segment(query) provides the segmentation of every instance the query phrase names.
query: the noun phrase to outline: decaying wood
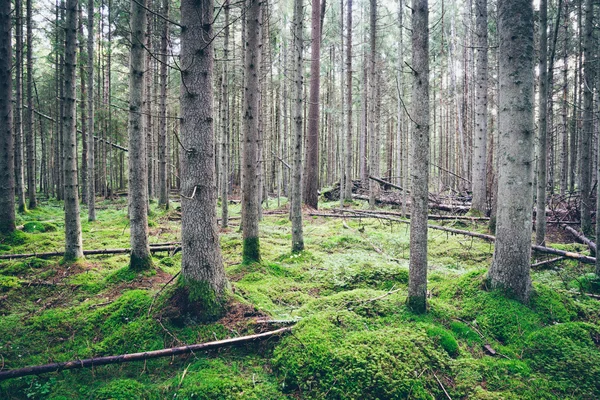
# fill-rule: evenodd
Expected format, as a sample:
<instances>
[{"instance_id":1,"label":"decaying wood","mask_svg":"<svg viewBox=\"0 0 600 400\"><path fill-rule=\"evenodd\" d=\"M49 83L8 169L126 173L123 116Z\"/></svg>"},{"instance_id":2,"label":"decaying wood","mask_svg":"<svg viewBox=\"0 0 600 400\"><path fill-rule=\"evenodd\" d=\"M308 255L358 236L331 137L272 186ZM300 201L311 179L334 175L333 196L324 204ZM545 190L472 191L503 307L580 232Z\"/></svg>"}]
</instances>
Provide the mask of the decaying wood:
<instances>
[{"instance_id":1,"label":"decaying wood","mask_svg":"<svg viewBox=\"0 0 600 400\"><path fill-rule=\"evenodd\" d=\"M596 253L596 244L591 240L581 233L572 227L567 225L563 225L562 227L578 239L581 243L585 244L591 249L594 254Z\"/></svg>"},{"instance_id":2,"label":"decaying wood","mask_svg":"<svg viewBox=\"0 0 600 400\"><path fill-rule=\"evenodd\" d=\"M591 264L595 264L595 258L578 253L570 252L542 246L532 245L532 250L542 253L553 254L561 256L566 258L575 259L581 262ZM492 235L473 232L447 227L429 224L427 228L444 231L451 233L464 235L479 238L487 241L494 242L496 238ZM405 220L384 216L378 216L379 219L391 220L396 222L410 224L410 220ZM336 214L332 214L328 216L336 217ZM375 217L372 213L373 217Z\"/></svg>"},{"instance_id":3,"label":"decaying wood","mask_svg":"<svg viewBox=\"0 0 600 400\"><path fill-rule=\"evenodd\" d=\"M489 221L489 217L474 217L462 215L429 215L427 219L436 220L455 220L480 221ZM393 212L381 210L374 211L372 210L359 210L359 212L363 214L386 215L393 216L410 218L410 214L404 214L397 212ZM343 209L335 208L332 210L336 212L347 213L356 213L358 210L348 209Z\"/></svg>"},{"instance_id":4,"label":"decaying wood","mask_svg":"<svg viewBox=\"0 0 600 400\"><path fill-rule=\"evenodd\" d=\"M558 257L543 261L536 263L531 265L531 268L535 268L546 265L551 264L555 262L561 261L565 259L565 257L561 257Z\"/></svg>"},{"instance_id":5,"label":"decaying wood","mask_svg":"<svg viewBox=\"0 0 600 400\"><path fill-rule=\"evenodd\" d=\"M64 251L59 251L57 252L31 253L19 254L6 254L0 255L0 260L5 259L17 259L35 257L40 258L59 257L64 255ZM85 256L90 255L117 254L128 254L132 250L128 248L118 248L116 249L107 249L85 250L83 252ZM150 253L166 251L170 252L172 251L176 252L182 248L178 245L171 245L167 246L150 246Z\"/></svg>"},{"instance_id":6,"label":"decaying wood","mask_svg":"<svg viewBox=\"0 0 600 400\"><path fill-rule=\"evenodd\" d=\"M291 331L292 327L285 327L273 331L252 335L198 344L188 345L158 350L152 351L93 358L28 367L4 371L0 371L0 381L7 379L31 375L37 375L50 372L56 372L69 369L76 369L94 367L105 365L146 360L155 358L168 357L200 351L205 351L224 347L237 345L259 341L285 334Z\"/></svg>"}]
</instances>

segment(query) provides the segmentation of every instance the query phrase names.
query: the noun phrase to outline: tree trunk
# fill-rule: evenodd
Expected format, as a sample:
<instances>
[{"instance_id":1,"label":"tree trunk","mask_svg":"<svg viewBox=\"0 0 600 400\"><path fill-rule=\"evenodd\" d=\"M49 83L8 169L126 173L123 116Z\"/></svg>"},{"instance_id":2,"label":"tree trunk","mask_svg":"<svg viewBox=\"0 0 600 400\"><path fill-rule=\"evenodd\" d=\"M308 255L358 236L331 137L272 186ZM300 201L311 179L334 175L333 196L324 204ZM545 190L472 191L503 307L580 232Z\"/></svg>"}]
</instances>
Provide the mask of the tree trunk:
<instances>
[{"instance_id":1,"label":"tree trunk","mask_svg":"<svg viewBox=\"0 0 600 400\"><path fill-rule=\"evenodd\" d=\"M81 129L82 152L80 173L81 187L81 199L83 204L87 204L87 175L87 122L86 120L88 116L86 112L87 100L86 94L87 94L85 78L85 66L86 60L83 58L85 54L84 47L84 33L83 29L84 21L83 16L82 5L80 2L78 9L78 33L79 55L78 63L79 65L79 72L81 100L80 107Z\"/></svg>"},{"instance_id":2,"label":"tree trunk","mask_svg":"<svg viewBox=\"0 0 600 400\"><path fill-rule=\"evenodd\" d=\"M304 203L310 207L317 209L318 205L319 173L319 108L320 86L320 56L321 34L321 5L319 0L312 0L311 33L311 58L310 81L310 87L306 141L303 199Z\"/></svg>"},{"instance_id":3,"label":"tree trunk","mask_svg":"<svg viewBox=\"0 0 600 400\"><path fill-rule=\"evenodd\" d=\"M15 0L16 27L15 38L15 101L16 105L14 115L14 123L15 137L14 148L15 154L14 158L16 178L16 190L18 210L21 214L26 211L24 167L23 130L23 96L22 92L23 86L23 35L22 6L22 0Z\"/></svg>"},{"instance_id":4,"label":"tree trunk","mask_svg":"<svg viewBox=\"0 0 600 400\"><path fill-rule=\"evenodd\" d=\"M11 32L11 0L0 0L0 189L0 234L11 234L15 229L15 188L14 149L12 103L12 55Z\"/></svg>"},{"instance_id":5,"label":"tree trunk","mask_svg":"<svg viewBox=\"0 0 600 400\"><path fill-rule=\"evenodd\" d=\"M429 35L428 0L413 0L412 7L412 69L413 75L412 108L411 114L413 119L411 145L411 211L410 244L409 283L407 304L414 312L421 313L426 312L427 274L427 225L428 203L429 150Z\"/></svg>"},{"instance_id":6,"label":"tree trunk","mask_svg":"<svg viewBox=\"0 0 600 400\"><path fill-rule=\"evenodd\" d=\"M569 152L568 143L568 121L567 117L568 103L568 50L570 43L568 35L569 23L570 19L568 7L568 2L566 2L565 6L563 27L565 40L563 47L562 86L562 97L561 112L562 116L561 139L560 166L561 164L560 191L561 195L565 194L567 190L568 178Z\"/></svg>"},{"instance_id":7,"label":"tree trunk","mask_svg":"<svg viewBox=\"0 0 600 400\"><path fill-rule=\"evenodd\" d=\"M548 76L547 53L547 0L541 0L540 5L540 14L539 19L540 23L539 62L539 86L538 107L539 111L538 120L537 170L537 185L536 208L538 215L544 215L546 204L547 159L547 121L548 99ZM545 245L546 223L546 219L539 216L536 220L536 236L535 241L537 245Z\"/></svg>"},{"instance_id":8,"label":"tree trunk","mask_svg":"<svg viewBox=\"0 0 600 400\"><path fill-rule=\"evenodd\" d=\"M32 94L33 84L33 70L32 49L33 45L32 22L32 0L26 0L26 12L27 34L26 40L27 46L27 50L26 54L27 60L27 80L26 84L27 96L27 107L28 105L27 116L26 144L27 150L27 180L29 208L34 210L37 206L36 191L36 163L34 147L35 144L33 112L33 98Z\"/></svg>"},{"instance_id":9,"label":"tree trunk","mask_svg":"<svg viewBox=\"0 0 600 400\"><path fill-rule=\"evenodd\" d=\"M148 243L148 186L146 140L143 111L144 91L144 80L146 73L144 58L144 29L146 25L146 0L131 0L131 35L130 70L129 84L130 90L129 99L130 107L128 128L129 140L129 212L131 236L130 241L132 248L129 267L134 270L144 270L152 267L152 261Z\"/></svg>"},{"instance_id":10,"label":"tree trunk","mask_svg":"<svg viewBox=\"0 0 600 400\"><path fill-rule=\"evenodd\" d=\"M230 109L229 104L229 73L228 68L229 46L229 15L230 11L229 0L225 0L225 21L224 34L223 57L224 57L222 74L221 113L221 157L220 161L221 177L221 204L222 208L221 219L221 226L224 228L228 226L228 193L229 171L229 148L228 144L230 135L229 122Z\"/></svg>"},{"instance_id":11,"label":"tree trunk","mask_svg":"<svg viewBox=\"0 0 600 400\"><path fill-rule=\"evenodd\" d=\"M94 120L94 101L93 97L94 89L94 1L88 0L87 9L87 29L88 33L87 42L87 67L88 105L87 109L88 115L87 121L88 127L87 133L88 149L88 166L87 170L88 176L88 194L87 198L88 212L88 221L96 221L95 200L95 167Z\"/></svg>"},{"instance_id":12,"label":"tree trunk","mask_svg":"<svg viewBox=\"0 0 600 400\"><path fill-rule=\"evenodd\" d=\"M189 291L189 301L200 302L208 317L212 317L222 314L224 295L227 285L219 241L216 216L216 203L217 191L215 177L215 156L213 117L213 0L182 0L181 5L182 24L187 28L182 32L181 65L183 69L180 99L182 116L181 127L182 152L180 156L182 203L182 276L183 284Z\"/></svg>"},{"instance_id":13,"label":"tree trunk","mask_svg":"<svg viewBox=\"0 0 600 400\"><path fill-rule=\"evenodd\" d=\"M370 0L370 50L369 59L368 102L369 108L368 117L369 151L369 159L368 176L379 176L378 171L378 165L377 165L379 149L377 137L378 133L375 127L376 123L376 91L377 85L376 80L377 76L376 67L376 32L377 4L376 0ZM377 183L373 181L369 181L369 208L375 209L375 200L379 187Z\"/></svg>"},{"instance_id":14,"label":"tree trunk","mask_svg":"<svg viewBox=\"0 0 600 400\"><path fill-rule=\"evenodd\" d=\"M594 52L593 23L593 10L594 4L592 0L585 0L585 23L583 43L583 54L584 58L583 69L583 100L584 104L583 113L583 129L581 133L581 143L580 150L581 152L580 163L581 211L581 229L584 235L589 236L592 232L591 209L592 211L591 186L591 155L594 120L593 105L594 73L593 56Z\"/></svg>"},{"instance_id":15,"label":"tree trunk","mask_svg":"<svg viewBox=\"0 0 600 400\"><path fill-rule=\"evenodd\" d=\"M484 215L487 209L487 165L486 161L487 157L487 96L488 86L487 82L488 70L488 35L487 0L476 0L476 38L477 53L476 80L477 82L475 91L476 95L475 115L475 130L472 171L472 185L473 196L471 209L476 214Z\"/></svg>"},{"instance_id":16,"label":"tree trunk","mask_svg":"<svg viewBox=\"0 0 600 400\"><path fill-rule=\"evenodd\" d=\"M259 170L258 166L259 138L259 96L260 86L259 77L261 61L261 51L259 44L261 39L262 13L262 3L258 0L248 0L245 18L246 23L245 76L244 109L243 120L243 166L242 215L243 237L243 261L248 262L260 261L259 233L258 227L259 217Z\"/></svg>"},{"instance_id":17,"label":"tree trunk","mask_svg":"<svg viewBox=\"0 0 600 400\"><path fill-rule=\"evenodd\" d=\"M345 194L344 196L345 200L352 201L352 189L353 185L352 180L352 147L352 133L353 127L352 122L353 114L352 110L353 106L352 89L352 30L353 26L352 17L352 0L348 0L347 4L346 39L347 40L346 47L346 79L347 91L346 96L347 112L346 116L347 120L346 143L345 178Z\"/></svg>"},{"instance_id":18,"label":"tree trunk","mask_svg":"<svg viewBox=\"0 0 600 400\"><path fill-rule=\"evenodd\" d=\"M169 23L166 21L161 21L162 26L162 30L160 48L161 57L160 68L160 89L159 112L159 126L158 147L159 169L158 173L159 189L159 204L167 209L169 208L168 190L167 183L167 97L168 75L167 71L168 53ZM162 14L169 17L169 0L163 0L162 7Z\"/></svg>"},{"instance_id":19,"label":"tree trunk","mask_svg":"<svg viewBox=\"0 0 600 400\"><path fill-rule=\"evenodd\" d=\"M64 127L63 131L64 165L64 197L65 219L65 251L64 260L73 261L83 257L82 233L80 219L78 193L77 160L76 133L76 44L78 0L67 0L66 9L65 44L64 71Z\"/></svg>"},{"instance_id":20,"label":"tree trunk","mask_svg":"<svg viewBox=\"0 0 600 400\"><path fill-rule=\"evenodd\" d=\"M303 121L303 15L303 0L295 0L294 3L294 72L294 104L293 115L294 121L293 154L291 211L292 231L292 251L296 252L304 250L301 201L302 203L302 143Z\"/></svg>"},{"instance_id":21,"label":"tree trunk","mask_svg":"<svg viewBox=\"0 0 600 400\"><path fill-rule=\"evenodd\" d=\"M505 290L520 301L527 302L531 291L530 269L532 204L533 198L533 164L534 126L533 121L534 99L534 75L533 4L527 0L505 0L498 3L499 35L499 82L501 92L499 102L499 133L498 154L499 160L496 235L496 243L493 260L488 276L492 288L499 288Z\"/></svg>"}]
</instances>

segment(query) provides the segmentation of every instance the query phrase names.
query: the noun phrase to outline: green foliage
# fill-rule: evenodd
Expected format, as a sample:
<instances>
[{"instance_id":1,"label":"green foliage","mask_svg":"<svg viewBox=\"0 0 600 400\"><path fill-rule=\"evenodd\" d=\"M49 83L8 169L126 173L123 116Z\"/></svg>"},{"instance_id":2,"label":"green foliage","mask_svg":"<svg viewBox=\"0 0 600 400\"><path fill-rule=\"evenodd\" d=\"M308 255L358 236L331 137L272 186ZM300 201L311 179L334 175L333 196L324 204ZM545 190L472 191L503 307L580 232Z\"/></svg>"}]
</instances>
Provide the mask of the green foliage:
<instances>
[{"instance_id":1,"label":"green foliage","mask_svg":"<svg viewBox=\"0 0 600 400\"><path fill-rule=\"evenodd\" d=\"M15 277L9 276L0 275L0 290L3 290L20 287L19 279Z\"/></svg>"},{"instance_id":2,"label":"green foliage","mask_svg":"<svg viewBox=\"0 0 600 400\"><path fill-rule=\"evenodd\" d=\"M25 244L28 238L26 234L18 230L15 230L15 231L8 235L0 235L0 243L10 246L19 246Z\"/></svg>"}]
</instances>

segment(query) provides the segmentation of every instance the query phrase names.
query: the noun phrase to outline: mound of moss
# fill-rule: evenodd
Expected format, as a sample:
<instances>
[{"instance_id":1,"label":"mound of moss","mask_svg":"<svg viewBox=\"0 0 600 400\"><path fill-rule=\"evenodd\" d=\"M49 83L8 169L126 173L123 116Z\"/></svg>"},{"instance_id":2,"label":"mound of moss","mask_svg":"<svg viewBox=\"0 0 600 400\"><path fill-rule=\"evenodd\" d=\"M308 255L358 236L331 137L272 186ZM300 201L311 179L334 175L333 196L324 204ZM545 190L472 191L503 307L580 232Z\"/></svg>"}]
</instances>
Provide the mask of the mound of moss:
<instances>
[{"instance_id":1,"label":"mound of moss","mask_svg":"<svg viewBox=\"0 0 600 400\"><path fill-rule=\"evenodd\" d=\"M294 336L288 337L275 349L273 360L275 370L284 380L284 389L291 392L298 391L306 398L350 399L355 398L369 399L416 398L430 398L430 393L441 394L439 387L431 386L429 371L437 371L437 376L443 376L448 367L449 357L441 347L436 345L425 329L415 328L406 326L388 327L377 329L369 328L371 321L350 311L326 312L305 319L297 325Z\"/></svg>"}]
</instances>

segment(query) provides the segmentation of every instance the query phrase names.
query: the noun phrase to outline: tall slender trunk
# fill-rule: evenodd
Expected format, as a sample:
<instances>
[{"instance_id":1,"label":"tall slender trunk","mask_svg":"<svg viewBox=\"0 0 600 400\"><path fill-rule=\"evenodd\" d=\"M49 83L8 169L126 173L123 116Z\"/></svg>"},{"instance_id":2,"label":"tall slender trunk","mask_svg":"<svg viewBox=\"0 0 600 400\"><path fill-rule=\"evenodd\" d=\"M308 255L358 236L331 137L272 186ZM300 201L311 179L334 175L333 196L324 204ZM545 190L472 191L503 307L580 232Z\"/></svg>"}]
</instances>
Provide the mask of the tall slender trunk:
<instances>
[{"instance_id":1,"label":"tall slender trunk","mask_svg":"<svg viewBox=\"0 0 600 400\"><path fill-rule=\"evenodd\" d=\"M248 0L245 17L246 24L245 72L244 108L243 121L243 168L242 215L243 237L243 261L248 262L260 261L259 231L258 227L260 202L259 168L259 112L260 82L259 78L261 61L261 51L259 44L261 39L262 13L263 5L260 0Z\"/></svg>"},{"instance_id":2,"label":"tall slender trunk","mask_svg":"<svg viewBox=\"0 0 600 400\"><path fill-rule=\"evenodd\" d=\"M471 210L479 214L485 214L487 207L487 164L486 160L487 156L487 117L488 65L488 35L487 0L476 0L476 31L477 43L476 83L475 128L472 171L472 183L473 197Z\"/></svg>"},{"instance_id":3,"label":"tall slender trunk","mask_svg":"<svg viewBox=\"0 0 600 400\"><path fill-rule=\"evenodd\" d=\"M527 302L531 292L530 267L533 189L533 153L534 137L533 133L534 87L534 58L533 3L528 0L506 0L498 3L499 47L499 83L501 90L499 102L499 132L498 153L499 159L496 240L493 260L488 275L490 287L502 289L522 302Z\"/></svg>"},{"instance_id":4,"label":"tall slender trunk","mask_svg":"<svg viewBox=\"0 0 600 400\"><path fill-rule=\"evenodd\" d=\"M76 131L76 44L78 0L67 0L66 8L64 75L64 129L63 133L64 153L64 197L65 219L65 248L64 259L70 261L83 258L83 252L82 235L80 219L78 193L77 164Z\"/></svg>"},{"instance_id":5,"label":"tall slender trunk","mask_svg":"<svg viewBox=\"0 0 600 400\"><path fill-rule=\"evenodd\" d=\"M319 169L319 108L320 86L320 56L321 34L321 5L319 0L312 0L311 31L311 56L310 87L306 141L305 161L303 189L303 200L305 204L315 209L318 209Z\"/></svg>"},{"instance_id":6,"label":"tall slender trunk","mask_svg":"<svg viewBox=\"0 0 600 400\"><path fill-rule=\"evenodd\" d=\"M15 101L16 105L14 113L14 119L15 139L14 148L15 154L14 158L16 178L16 187L17 203L19 212L25 212L27 208L26 206L25 193L24 164L23 133L23 96L22 92L23 88L23 41L22 0L15 0L16 27L15 36Z\"/></svg>"},{"instance_id":7,"label":"tall slender trunk","mask_svg":"<svg viewBox=\"0 0 600 400\"><path fill-rule=\"evenodd\" d=\"M545 212L546 202L547 164L547 120L548 98L548 76L547 53L547 0L541 0L540 5L540 15L539 19L540 23L539 60L539 88L538 107L539 111L538 120L537 172L536 221L536 244L541 245L545 244L546 224Z\"/></svg>"},{"instance_id":8,"label":"tall slender trunk","mask_svg":"<svg viewBox=\"0 0 600 400\"><path fill-rule=\"evenodd\" d=\"M131 39L129 85L130 89L129 100L130 105L128 129L129 139L129 206L131 255L129 267L134 270L144 270L152 267L152 261L148 241L148 184L146 154L146 140L143 111L144 107L144 79L147 71L144 64L144 29L146 25L146 0L131 0Z\"/></svg>"},{"instance_id":9,"label":"tall slender trunk","mask_svg":"<svg viewBox=\"0 0 600 400\"><path fill-rule=\"evenodd\" d=\"M32 0L26 0L26 10L27 38L26 36L27 50L26 54L27 60L27 80L26 84L27 98L27 107L28 105L27 116L26 144L27 150L27 180L29 208L34 210L37 206L36 191L36 174L35 141L34 129L33 108L33 98L32 94L33 84L33 68L32 49L33 45L32 22Z\"/></svg>"},{"instance_id":10,"label":"tall slender trunk","mask_svg":"<svg viewBox=\"0 0 600 400\"><path fill-rule=\"evenodd\" d=\"M428 0L413 0L412 7L413 12L412 21L412 62L413 76L412 109L411 114L413 119L411 143L411 211L409 281L407 305L415 312L420 313L426 312L427 278L427 236L429 157L429 36Z\"/></svg>"},{"instance_id":11,"label":"tall slender trunk","mask_svg":"<svg viewBox=\"0 0 600 400\"><path fill-rule=\"evenodd\" d=\"M561 139L560 166L561 164L560 191L561 195L566 193L568 186L569 145L568 142L568 96L568 50L570 42L568 35L568 30L570 17L569 16L568 2L566 2L565 6L563 28L565 41L563 47L562 85L562 94L561 115L562 113Z\"/></svg>"},{"instance_id":12,"label":"tall slender trunk","mask_svg":"<svg viewBox=\"0 0 600 400\"><path fill-rule=\"evenodd\" d=\"M81 166L80 170L81 190L81 199L83 204L87 204L87 151L87 117L86 108L87 104L85 74L85 65L86 61L84 58L85 53L84 48L84 33L83 28L84 22L82 9L82 5L80 2L78 10L78 32L79 54L79 72L81 100L80 106L82 149Z\"/></svg>"},{"instance_id":13,"label":"tall slender trunk","mask_svg":"<svg viewBox=\"0 0 600 400\"><path fill-rule=\"evenodd\" d=\"M592 0L585 0L585 23L583 43L584 64L583 65L583 99L584 103L583 114L583 129L581 133L581 155L580 159L581 197L580 216L582 232L586 235L592 233L591 211L593 206L591 196L591 153L593 130L593 122L594 118L593 107L594 72L593 57L594 52L593 23L593 10L594 4Z\"/></svg>"},{"instance_id":14,"label":"tall slender trunk","mask_svg":"<svg viewBox=\"0 0 600 400\"><path fill-rule=\"evenodd\" d=\"M167 97L168 75L167 71L168 53L169 23L166 21L161 21L162 29L160 47L161 58L160 67L160 88L159 111L159 126L158 147L159 169L158 173L159 191L159 205L163 206L168 210L169 204L167 181ZM162 5L162 14L169 17L169 0L163 0Z\"/></svg>"},{"instance_id":15,"label":"tall slender trunk","mask_svg":"<svg viewBox=\"0 0 600 400\"><path fill-rule=\"evenodd\" d=\"M228 146L230 134L229 113L230 113L229 100L229 73L228 69L229 45L229 17L230 11L229 0L225 0L225 20L224 37L223 54L224 58L222 74L221 101L221 157L220 161L221 177L221 203L222 208L221 219L221 226L224 228L228 226L228 193L229 171L229 146Z\"/></svg>"},{"instance_id":16,"label":"tall slender trunk","mask_svg":"<svg viewBox=\"0 0 600 400\"><path fill-rule=\"evenodd\" d=\"M301 202L302 202L302 144L303 122L303 11L303 0L294 0L294 23L293 27L294 31L294 65L293 69L294 73L294 106L292 111L294 120L293 153L291 213L292 229L292 251L301 251L304 249Z\"/></svg>"},{"instance_id":17,"label":"tall slender trunk","mask_svg":"<svg viewBox=\"0 0 600 400\"><path fill-rule=\"evenodd\" d=\"M215 175L215 152L213 122L214 118L213 103L213 4L213 0L181 0L182 24L187 28L182 32L181 49L182 82L180 91L182 152L180 157L182 201L182 282L189 294L189 300L200 304L202 308L202 318L216 318L224 311L225 293L227 285L217 230L216 211L217 190Z\"/></svg>"},{"instance_id":18,"label":"tall slender trunk","mask_svg":"<svg viewBox=\"0 0 600 400\"><path fill-rule=\"evenodd\" d=\"M0 0L0 189L0 234L11 234L15 229L15 175L14 154L12 88L12 55L11 32L11 0Z\"/></svg>"},{"instance_id":19,"label":"tall slender trunk","mask_svg":"<svg viewBox=\"0 0 600 400\"><path fill-rule=\"evenodd\" d=\"M369 79L368 102L369 106L368 119L369 143L369 176L378 176L378 157L379 149L377 137L379 133L376 129L376 91L377 87L376 80L377 78L376 63L377 54L376 49L376 30L377 4L377 0L370 0L370 36L369 41L370 45L369 64ZM369 208L375 209L375 197L379 190L379 184L373 180L369 180Z\"/></svg>"},{"instance_id":20,"label":"tall slender trunk","mask_svg":"<svg viewBox=\"0 0 600 400\"><path fill-rule=\"evenodd\" d=\"M87 42L87 67L88 105L87 109L88 115L87 121L88 127L87 133L88 149L88 166L87 170L88 176L88 194L87 198L88 210L88 221L96 221L95 200L95 166L94 119L94 53L94 1L88 0L87 9L87 29L88 33Z\"/></svg>"},{"instance_id":21,"label":"tall slender trunk","mask_svg":"<svg viewBox=\"0 0 600 400\"><path fill-rule=\"evenodd\" d=\"M346 119L346 136L345 141L346 149L345 172L345 194L344 196L346 200L351 201L352 199L352 190L353 186L352 179L352 164L353 160L352 155L352 132L353 128L352 121L353 116L352 75L352 30L353 26L352 17L352 0L347 0L346 43L346 102L347 106Z\"/></svg>"}]
</instances>

